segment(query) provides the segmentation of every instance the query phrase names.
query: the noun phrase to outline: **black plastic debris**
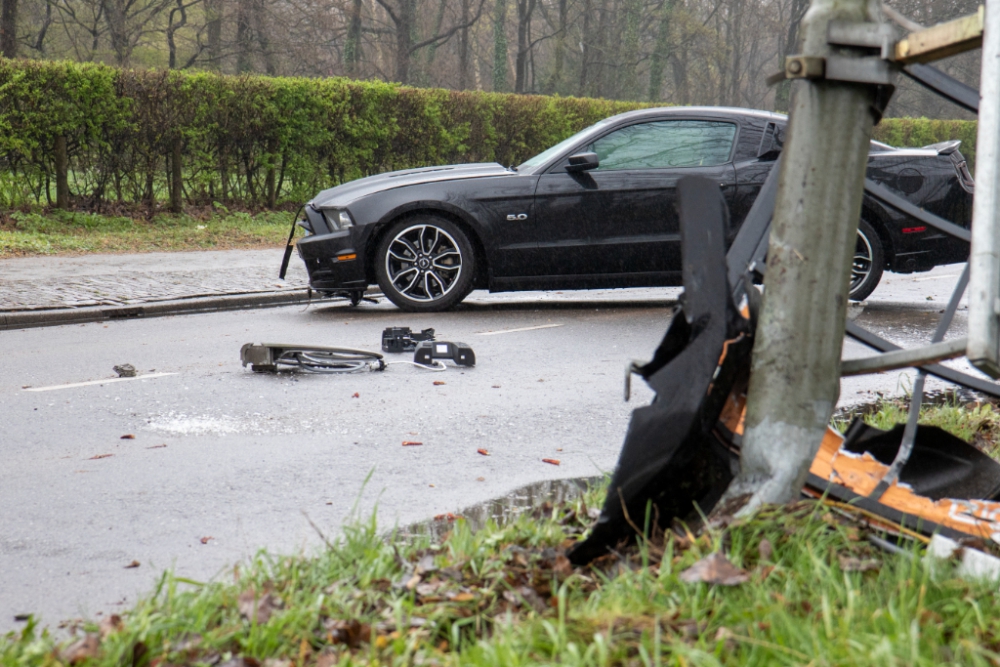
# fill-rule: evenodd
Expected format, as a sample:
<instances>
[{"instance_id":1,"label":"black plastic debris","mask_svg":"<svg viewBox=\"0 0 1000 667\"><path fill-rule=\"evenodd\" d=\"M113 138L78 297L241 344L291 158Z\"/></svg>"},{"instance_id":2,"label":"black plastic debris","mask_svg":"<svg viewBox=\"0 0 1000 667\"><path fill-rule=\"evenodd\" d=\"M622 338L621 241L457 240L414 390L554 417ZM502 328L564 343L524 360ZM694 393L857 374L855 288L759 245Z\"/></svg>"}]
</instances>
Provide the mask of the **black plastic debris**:
<instances>
[{"instance_id":1,"label":"black plastic debris","mask_svg":"<svg viewBox=\"0 0 1000 667\"><path fill-rule=\"evenodd\" d=\"M409 327L389 327L383 330L382 339L382 348L383 352L392 353L400 353L415 350L419 342L435 340L435 330L432 328L425 329L417 333L412 332Z\"/></svg>"},{"instance_id":2,"label":"black plastic debris","mask_svg":"<svg viewBox=\"0 0 1000 667\"><path fill-rule=\"evenodd\" d=\"M678 182L678 204L682 241L684 293L664 338L649 363L632 367L657 393L651 405L634 410L602 512L589 537L567 554L574 564L588 563L643 529L647 518L667 528L675 518L688 519L700 509L710 511L730 483L739 459L732 446L714 432L726 400L735 387L747 384L753 332L749 296L739 286L735 295L727 275L725 239L729 212L716 182L702 177L685 177Z\"/></svg>"},{"instance_id":3,"label":"black plastic debris","mask_svg":"<svg viewBox=\"0 0 1000 667\"><path fill-rule=\"evenodd\" d=\"M918 426L912 451L907 462L900 471L899 482L910 486L914 493L936 501L944 498L965 499L1000 500L1000 464L973 446L937 427ZM857 418L848 428L841 450L857 454L868 453L881 463L889 466L894 461L903 439L904 425L900 424L887 432L868 425Z\"/></svg>"}]
</instances>

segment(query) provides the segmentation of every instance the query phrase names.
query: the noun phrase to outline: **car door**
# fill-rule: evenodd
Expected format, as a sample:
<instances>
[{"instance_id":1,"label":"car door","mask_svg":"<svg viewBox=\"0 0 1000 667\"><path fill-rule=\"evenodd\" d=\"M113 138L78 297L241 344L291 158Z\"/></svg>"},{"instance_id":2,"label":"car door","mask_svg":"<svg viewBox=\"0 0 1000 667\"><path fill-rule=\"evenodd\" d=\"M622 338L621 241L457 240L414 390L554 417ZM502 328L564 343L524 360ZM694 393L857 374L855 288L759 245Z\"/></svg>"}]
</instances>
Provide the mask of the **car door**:
<instances>
[{"instance_id":1,"label":"car door","mask_svg":"<svg viewBox=\"0 0 1000 667\"><path fill-rule=\"evenodd\" d=\"M581 276L597 274L667 274L681 271L679 224L675 204L676 182L685 175L701 175L718 182L728 196L735 188L735 172L731 159L738 125L730 121L698 119L656 119L617 128L577 152L594 152L599 156L599 167L585 172L566 172L567 158L540 176L535 195L534 222L540 259L536 275Z\"/></svg>"}]
</instances>

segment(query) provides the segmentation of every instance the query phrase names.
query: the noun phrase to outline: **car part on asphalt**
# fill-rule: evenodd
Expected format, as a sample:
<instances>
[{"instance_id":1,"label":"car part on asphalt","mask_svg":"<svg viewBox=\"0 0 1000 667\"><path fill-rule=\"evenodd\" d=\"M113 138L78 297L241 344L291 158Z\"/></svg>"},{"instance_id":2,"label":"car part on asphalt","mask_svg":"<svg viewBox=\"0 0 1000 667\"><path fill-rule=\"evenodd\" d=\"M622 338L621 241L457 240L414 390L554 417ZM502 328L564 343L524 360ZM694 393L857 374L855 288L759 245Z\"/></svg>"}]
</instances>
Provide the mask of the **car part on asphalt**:
<instances>
[{"instance_id":1,"label":"car part on asphalt","mask_svg":"<svg viewBox=\"0 0 1000 667\"><path fill-rule=\"evenodd\" d=\"M351 348L309 346L266 343L260 344L248 343L242 346L240 353L242 365L246 367L249 363L253 372L277 372L281 370L295 370L311 373L349 373L384 370L386 366L382 354Z\"/></svg>"},{"instance_id":2,"label":"car part on asphalt","mask_svg":"<svg viewBox=\"0 0 1000 667\"><path fill-rule=\"evenodd\" d=\"M400 353L414 350L419 342L426 341L433 341L435 332L433 328L425 329L418 333L413 333L409 327L388 327L383 332L381 345L383 352L392 353Z\"/></svg>"},{"instance_id":3,"label":"car part on asphalt","mask_svg":"<svg viewBox=\"0 0 1000 667\"><path fill-rule=\"evenodd\" d=\"M453 361L456 365L470 367L474 366L476 361L474 352L470 346L464 343L456 343L445 341L424 341L417 344L414 353L414 364L429 366L437 360L446 359Z\"/></svg>"}]
</instances>

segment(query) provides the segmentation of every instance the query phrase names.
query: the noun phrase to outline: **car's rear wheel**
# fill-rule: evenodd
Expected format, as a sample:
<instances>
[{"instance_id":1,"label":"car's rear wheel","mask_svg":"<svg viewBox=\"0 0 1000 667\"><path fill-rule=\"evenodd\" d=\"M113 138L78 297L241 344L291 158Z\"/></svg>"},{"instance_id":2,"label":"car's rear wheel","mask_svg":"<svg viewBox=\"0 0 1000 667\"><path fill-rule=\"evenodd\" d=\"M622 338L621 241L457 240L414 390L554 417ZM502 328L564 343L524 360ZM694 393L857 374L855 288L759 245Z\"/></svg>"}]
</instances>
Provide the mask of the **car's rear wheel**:
<instances>
[{"instance_id":1,"label":"car's rear wheel","mask_svg":"<svg viewBox=\"0 0 1000 667\"><path fill-rule=\"evenodd\" d=\"M875 290L881 279L885 263L883 245L877 233L867 221L860 219L859 224L855 250L852 262L849 296L851 300L860 301L866 298Z\"/></svg>"},{"instance_id":2,"label":"car's rear wheel","mask_svg":"<svg viewBox=\"0 0 1000 667\"><path fill-rule=\"evenodd\" d=\"M414 312L428 312L446 310L461 302L472 289L475 270L475 258L472 244L462 229L450 221L433 216L419 216L409 218L392 225L383 237L376 251L376 277L383 294L401 309Z\"/></svg>"}]
</instances>

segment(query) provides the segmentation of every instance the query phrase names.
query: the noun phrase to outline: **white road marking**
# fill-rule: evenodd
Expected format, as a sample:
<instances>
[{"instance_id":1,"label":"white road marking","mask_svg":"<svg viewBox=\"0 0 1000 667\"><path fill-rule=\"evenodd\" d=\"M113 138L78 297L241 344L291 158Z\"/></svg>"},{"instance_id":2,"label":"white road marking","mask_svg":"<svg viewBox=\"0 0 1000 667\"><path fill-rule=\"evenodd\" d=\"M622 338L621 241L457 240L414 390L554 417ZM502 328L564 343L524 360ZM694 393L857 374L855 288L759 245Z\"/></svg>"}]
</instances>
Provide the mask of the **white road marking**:
<instances>
[{"instance_id":1,"label":"white road marking","mask_svg":"<svg viewBox=\"0 0 1000 667\"><path fill-rule=\"evenodd\" d=\"M928 277L916 278L912 279L912 282L919 282L923 281L943 279L950 278L954 278L959 276L959 274L946 274L948 275L932 276Z\"/></svg>"},{"instance_id":2,"label":"white road marking","mask_svg":"<svg viewBox=\"0 0 1000 667\"><path fill-rule=\"evenodd\" d=\"M554 324L549 324L505 330L495 331L478 332L477 335L493 335L511 333L558 327L564 326L561 322Z\"/></svg>"},{"instance_id":3,"label":"white road marking","mask_svg":"<svg viewBox=\"0 0 1000 667\"><path fill-rule=\"evenodd\" d=\"M166 372L164 373L155 373L132 377L124 377L90 381L75 383L38 387L28 387L24 391L34 392L38 392L72 388L86 386L107 384L124 381L148 379L178 374L173 372Z\"/></svg>"}]
</instances>

